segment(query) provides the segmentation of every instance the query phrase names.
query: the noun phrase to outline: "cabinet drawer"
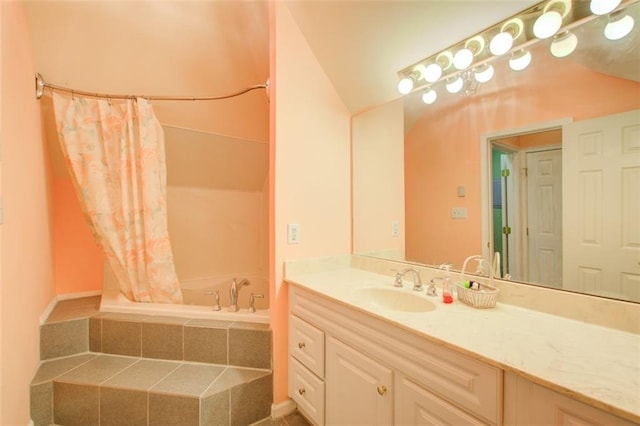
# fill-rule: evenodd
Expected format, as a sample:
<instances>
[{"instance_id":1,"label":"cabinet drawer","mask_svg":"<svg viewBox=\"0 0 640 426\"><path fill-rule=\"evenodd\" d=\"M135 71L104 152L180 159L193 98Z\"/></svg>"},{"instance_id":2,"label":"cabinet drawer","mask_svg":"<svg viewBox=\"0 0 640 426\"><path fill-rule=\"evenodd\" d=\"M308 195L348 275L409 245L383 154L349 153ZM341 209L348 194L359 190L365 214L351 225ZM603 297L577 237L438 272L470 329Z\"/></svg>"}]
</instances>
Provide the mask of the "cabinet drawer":
<instances>
[{"instance_id":1,"label":"cabinet drawer","mask_svg":"<svg viewBox=\"0 0 640 426\"><path fill-rule=\"evenodd\" d=\"M324 332L303 320L291 314L289 324L289 353L314 373L322 379L324 376L324 354L325 350L324 343Z\"/></svg>"},{"instance_id":2,"label":"cabinet drawer","mask_svg":"<svg viewBox=\"0 0 640 426\"><path fill-rule=\"evenodd\" d=\"M438 424L484 426L486 423L476 418L437 396L428 390L420 386L410 379L403 375L397 374L395 378L395 425L415 425Z\"/></svg>"},{"instance_id":3,"label":"cabinet drawer","mask_svg":"<svg viewBox=\"0 0 640 426\"><path fill-rule=\"evenodd\" d=\"M300 410L311 420L316 424L320 425L324 424L325 391L324 382L312 373L292 356L289 356L289 362L288 387L291 398L297 403Z\"/></svg>"}]
</instances>

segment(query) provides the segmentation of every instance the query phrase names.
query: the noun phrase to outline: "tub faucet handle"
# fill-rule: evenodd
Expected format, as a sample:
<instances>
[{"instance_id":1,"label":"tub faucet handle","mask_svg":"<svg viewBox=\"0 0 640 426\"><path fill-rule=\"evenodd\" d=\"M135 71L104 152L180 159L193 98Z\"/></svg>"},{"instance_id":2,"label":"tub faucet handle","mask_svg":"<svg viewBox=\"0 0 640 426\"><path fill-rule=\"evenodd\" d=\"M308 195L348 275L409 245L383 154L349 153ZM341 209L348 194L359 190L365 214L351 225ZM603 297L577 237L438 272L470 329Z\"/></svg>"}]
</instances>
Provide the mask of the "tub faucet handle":
<instances>
[{"instance_id":1,"label":"tub faucet handle","mask_svg":"<svg viewBox=\"0 0 640 426\"><path fill-rule=\"evenodd\" d=\"M204 294L208 295L212 295L215 296L215 302L212 308L214 312L215 311L221 311L220 304L219 290L214 291L216 292L208 292Z\"/></svg>"},{"instance_id":2,"label":"tub faucet handle","mask_svg":"<svg viewBox=\"0 0 640 426\"><path fill-rule=\"evenodd\" d=\"M255 298L264 298L264 295L262 294L258 294L250 293L249 302L249 307L248 309L250 313L254 313L256 311L255 304Z\"/></svg>"}]
</instances>

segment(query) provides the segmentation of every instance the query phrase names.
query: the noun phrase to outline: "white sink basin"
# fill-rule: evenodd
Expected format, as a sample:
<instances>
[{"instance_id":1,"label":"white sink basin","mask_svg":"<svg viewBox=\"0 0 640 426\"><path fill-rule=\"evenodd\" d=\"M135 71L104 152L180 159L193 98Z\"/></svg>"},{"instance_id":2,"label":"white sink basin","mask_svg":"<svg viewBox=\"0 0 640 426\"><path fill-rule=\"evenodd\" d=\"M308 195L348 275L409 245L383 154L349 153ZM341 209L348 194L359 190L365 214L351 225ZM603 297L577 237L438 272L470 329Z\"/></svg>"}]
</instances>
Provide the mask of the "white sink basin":
<instances>
[{"instance_id":1,"label":"white sink basin","mask_svg":"<svg viewBox=\"0 0 640 426\"><path fill-rule=\"evenodd\" d=\"M436 306L433 302L425 298L424 293L411 293L398 289L388 288L368 287L355 290L354 297L357 302L363 303L368 305L375 309L381 309L406 312L426 312L434 310Z\"/></svg>"}]
</instances>

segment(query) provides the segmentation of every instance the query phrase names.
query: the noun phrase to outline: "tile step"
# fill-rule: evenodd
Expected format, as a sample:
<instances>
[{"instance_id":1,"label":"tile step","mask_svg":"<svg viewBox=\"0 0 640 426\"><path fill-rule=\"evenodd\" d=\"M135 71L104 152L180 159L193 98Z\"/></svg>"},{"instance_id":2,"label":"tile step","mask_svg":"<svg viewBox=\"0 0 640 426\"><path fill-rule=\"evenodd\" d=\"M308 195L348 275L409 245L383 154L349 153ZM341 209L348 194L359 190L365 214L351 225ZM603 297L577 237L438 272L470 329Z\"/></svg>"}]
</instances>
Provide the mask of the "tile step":
<instances>
[{"instance_id":1,"label":"tile step","mask_svg":"<svg viewBox=\"0 0 640 426\"><path fill-rule=\"evenodd\" d=\"M132 314L106 313L99 312L99 296L61 302L56 306L40 331L40 360L53 359L91 351L119 355L159 359L223 364L254 368L271 369L272 334L268 324L253 323Z\"/></svg>"},{"instance_id":2,"label":"tile step","mask_svg":"<svg viewBox=\"0 0 640 426\"><path fill-rule=\"evenodd\" d=\"M248 425L270 416L272 400L272 375L271 370L192 362L162 360L87 352L81 354L43 361L32 382L31 389L31 417L36 425L123 425Z\"/></svg>"},{"instance_id":3,"label":"tile step","mask_svg":"<svg viewBox=\"0 0 640 426\"><path fill-rule=\"evenodd\" d=\"M100 296L59 302L40 329L41 364L31 384L31 417L36 425L167 425L241 425L245 426L267 418L270 414L272 400L271 331L268 325L264 324L132 314L99 313Z\"/></svg>"}]
</instances>

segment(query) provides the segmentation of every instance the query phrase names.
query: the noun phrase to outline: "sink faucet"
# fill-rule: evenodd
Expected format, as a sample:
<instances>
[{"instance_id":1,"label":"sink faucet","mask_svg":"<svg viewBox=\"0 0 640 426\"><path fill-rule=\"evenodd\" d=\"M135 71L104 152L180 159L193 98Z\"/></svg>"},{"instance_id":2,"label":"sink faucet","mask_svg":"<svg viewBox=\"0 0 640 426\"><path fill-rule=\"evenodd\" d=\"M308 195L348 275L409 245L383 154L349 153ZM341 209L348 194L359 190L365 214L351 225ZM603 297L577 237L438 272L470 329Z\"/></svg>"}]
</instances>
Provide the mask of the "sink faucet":
<instances>
[{"instance_id":1,"label":"sink faucet","mask_svg":"<svg viewBox=\"0 0 640 426\"><path fill-rule=\"evenodd\" d=\"M421 280L420 273L416 270L411 268L407 268L396 273L396 277L395 281L394 286L398 287L402 287L402 276L407 273L412 272L414 280L413 291L422 291L423 285Z\"/></svg>"},{"instance_id":2,"label":"sink faucet","mask_svg":"<svg viewBox=\"0 0 640 426\"><path fill-rule=\"evenodd\" d=\"M236 312L239 310L238 305L238 292L241 287L250 285L250 281L247 279L242 279L238 284L235 278L234 278L231 285L230 290L230 305L228 311L232 312Z\"/></svg>"}]
</instances>

